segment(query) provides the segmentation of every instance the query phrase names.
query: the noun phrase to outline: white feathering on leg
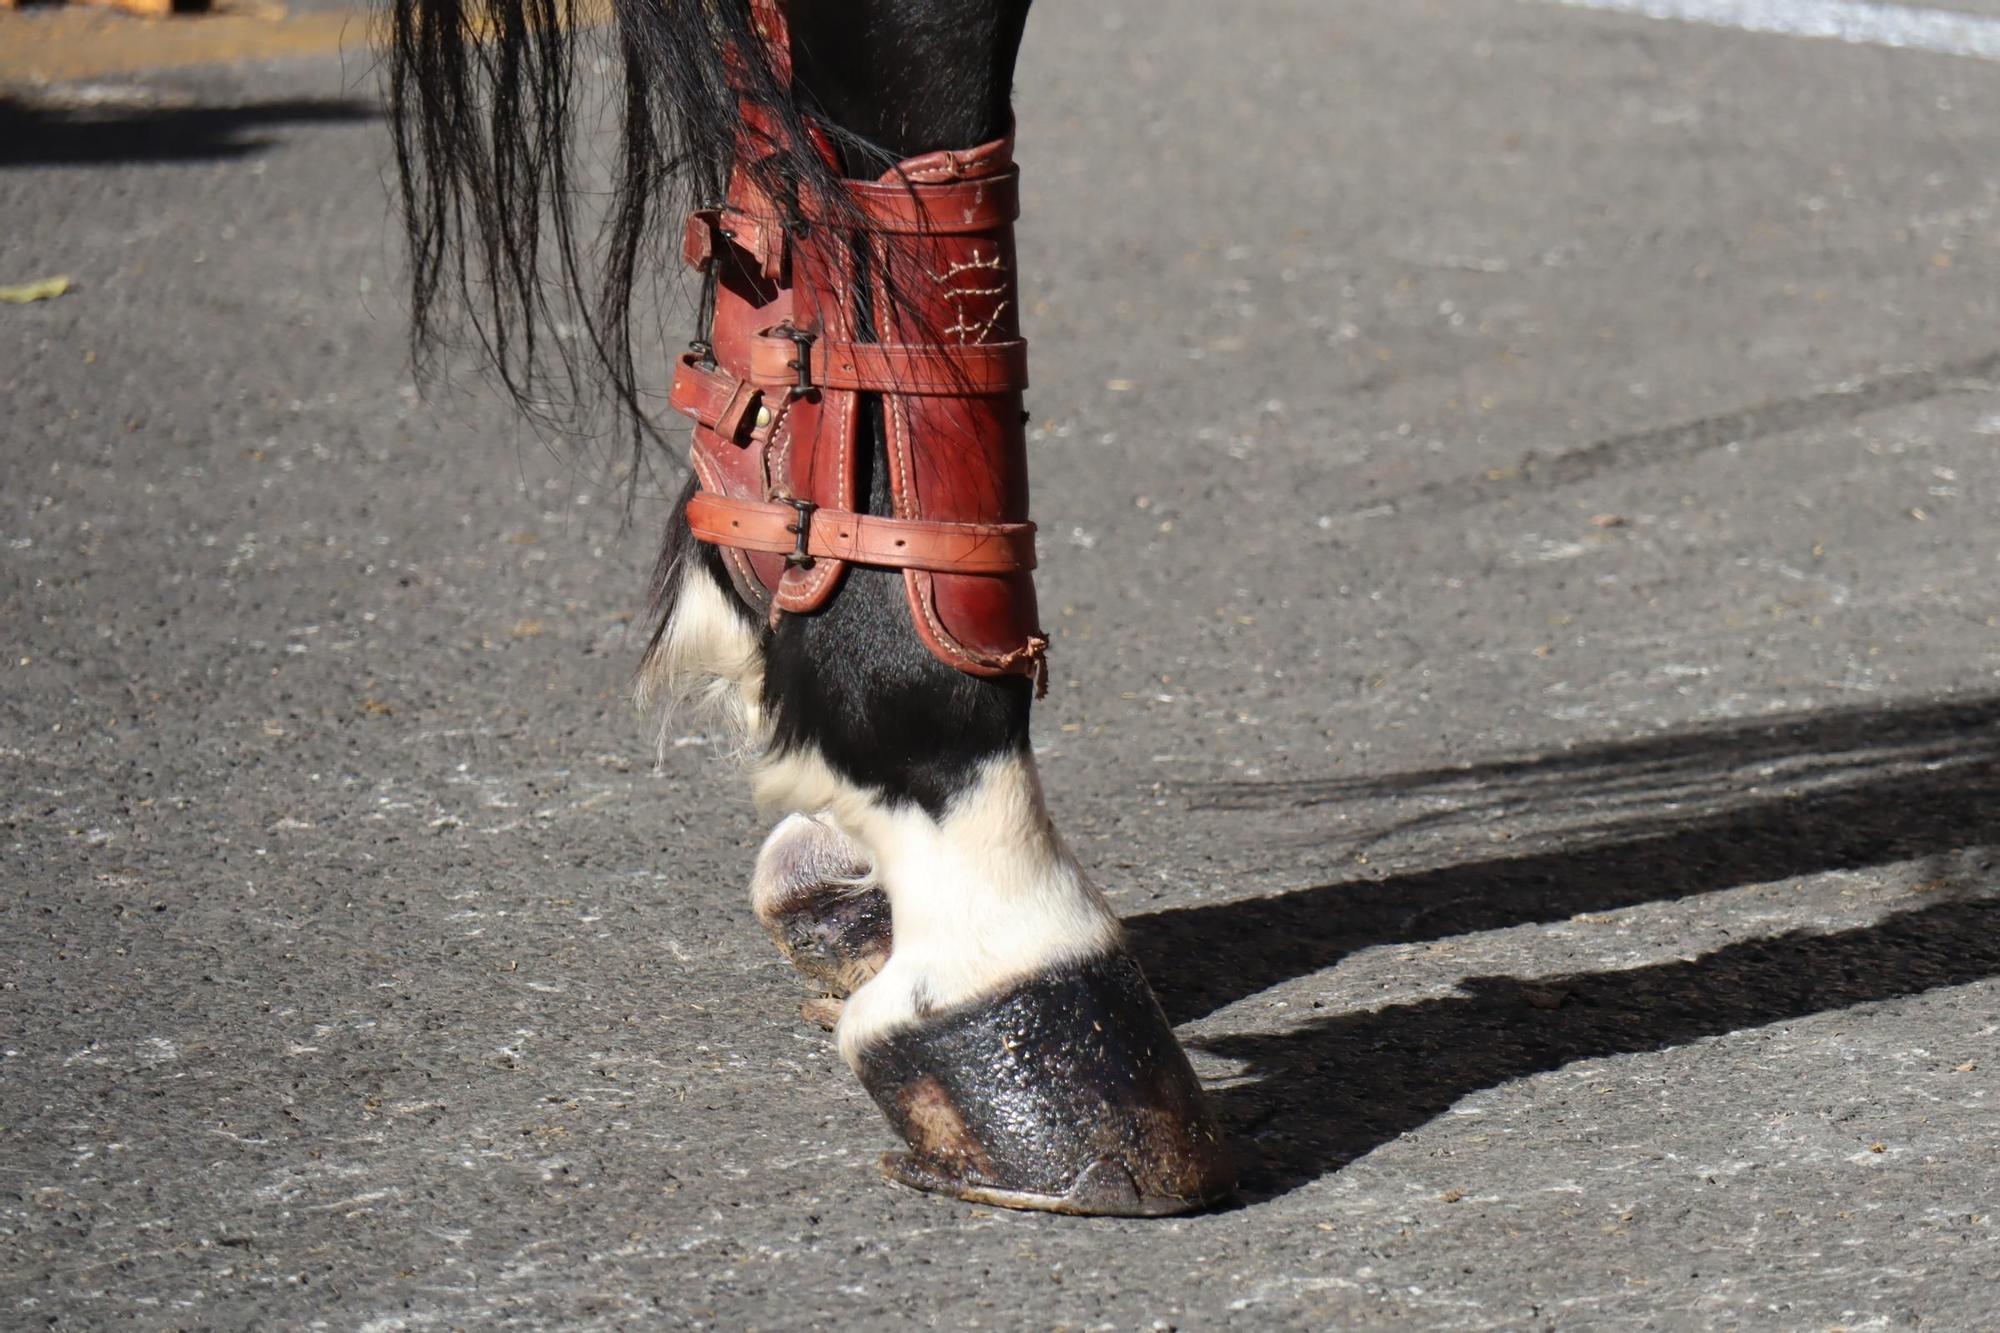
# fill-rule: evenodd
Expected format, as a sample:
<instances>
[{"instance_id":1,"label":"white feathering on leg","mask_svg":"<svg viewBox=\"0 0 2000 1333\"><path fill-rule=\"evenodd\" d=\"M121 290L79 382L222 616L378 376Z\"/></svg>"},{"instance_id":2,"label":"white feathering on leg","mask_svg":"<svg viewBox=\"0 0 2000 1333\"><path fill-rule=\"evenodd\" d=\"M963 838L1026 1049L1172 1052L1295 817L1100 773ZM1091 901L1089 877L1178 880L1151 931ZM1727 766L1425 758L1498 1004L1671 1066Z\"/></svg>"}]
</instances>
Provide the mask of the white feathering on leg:
<instances>
[{"instance_id":1,"label":"white feathering on leg","mask_svg":"<svg viewBox=\"0 0 2000 1333\"><path fill-rule=\"evenodd\" d=\"M697 563L690 561L683 564L672 616L640 670L635 694L641 709L659 714L659 744L664 750L669 727L677 717L696 716L719 720L740 754L761 742L765 728L761 702L764 668L761 638L734 603L734 595Z\"/></svg>"}]
</instances>

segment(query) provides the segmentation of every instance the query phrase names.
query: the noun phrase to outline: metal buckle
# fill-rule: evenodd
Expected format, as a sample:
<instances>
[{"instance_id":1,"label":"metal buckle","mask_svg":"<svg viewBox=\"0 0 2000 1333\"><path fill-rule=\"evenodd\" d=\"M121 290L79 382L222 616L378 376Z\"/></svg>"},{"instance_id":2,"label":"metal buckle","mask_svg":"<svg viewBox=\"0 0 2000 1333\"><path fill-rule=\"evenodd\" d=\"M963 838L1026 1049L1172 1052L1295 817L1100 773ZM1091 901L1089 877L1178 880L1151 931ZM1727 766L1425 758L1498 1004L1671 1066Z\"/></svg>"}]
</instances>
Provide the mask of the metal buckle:
<instances>
[{"instance_id":1,"label":"metal buckle","mask_svg":"<svg viewBox=\"0 0 2000 1333\"><path fill-rule=\"evenodd\" d=\"M791 390L792 396L801 396L812 391L815 387L811 380L810 349L815 339L814 333L786 325L783 331L795 345L796 353L795 358L786 364L796 372L796 381Z\"/></svg>"},{"instance_id":2,"label":"metal buckle","mask_svg":"<svg viewBox=\"0 0 2000 1333\"><path fill-rule=\"evenodd\" d=\"M813 502L802 499L781 497L781 501L794 509L797 514L797 521L784 529L795 536L795 550L784 557L786 565L801 568L810 568L815 562L808 549L812 513L817 507Z\"/></svg>"}]
</instances>

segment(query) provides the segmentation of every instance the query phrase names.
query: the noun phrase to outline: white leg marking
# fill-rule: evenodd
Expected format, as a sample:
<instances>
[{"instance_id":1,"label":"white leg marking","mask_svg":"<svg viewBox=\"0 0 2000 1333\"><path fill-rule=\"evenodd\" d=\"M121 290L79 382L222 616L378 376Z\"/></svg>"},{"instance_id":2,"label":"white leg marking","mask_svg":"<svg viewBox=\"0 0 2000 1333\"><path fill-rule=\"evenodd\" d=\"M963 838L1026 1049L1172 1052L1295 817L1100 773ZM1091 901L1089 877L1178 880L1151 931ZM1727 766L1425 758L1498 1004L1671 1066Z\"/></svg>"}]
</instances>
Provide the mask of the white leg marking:
<instances>
[{"instance_id":1,"label":"white leg marking","mask_svg":"<svg viewBox=\"0 0 2000 1333\"><path fill-rule=\"evenodd\" d=\"M677 716L696 713L720 720L741 752L762 739L764 727L761 704L764 668L760 637L736 607L733 591L719 585L705 568L691 560L682 567L679 593L667 629L640 669L636 695L640 708L659 713L660 743L664 747L669 726Z\"/></svg>"},{"instance_id":2,"label":"white leg marking","mask_svg":"<svg viewBox=\"0 0 2000 1333\"><path fill-rule=\"evenodd\" d=\"M787 755L761 764L756 781L760 801L823 811L867 850L890 902L894 943L888 965L848 1000L838 1030L841 1049L852 1065L857 1051L884 1033L917 1021L931 1011L998 994L1014 983L1063 963L1102 955L1116 947L1120 932L1115 916L1057 834L1046 811L1032 759L1011 754L987 762L938 821L916 806L890 807L838 777L816 756Z\"/></svg>"},{"instance_id":3,"label":"white leg marking","mask_svg":"<svg viewBox=\"0 0 2000 1333\"><path fill-rule=\"evenodd\" d=\"M913 805L892 807L838 775L816 755L793 753L758 760L753 789L766 811L791 814L766 839L752 881L752 901L762 917L804 881L878 883L889 897L894 940L890 963L848 999L838 1031L847 1058L878 1035L916 1021L929 1012L997 994L1013 984L1066 962L1103 955L1118 946L1116 917L1059 838L1047 814L1033 760L1012 754L992 759L978 770L939 820ZM640 704L672 714L688 705L718 709L746 749L764 741L762 639L705 568L689 564L668 628L640 672Z\"/></svg>"}]
</instances>

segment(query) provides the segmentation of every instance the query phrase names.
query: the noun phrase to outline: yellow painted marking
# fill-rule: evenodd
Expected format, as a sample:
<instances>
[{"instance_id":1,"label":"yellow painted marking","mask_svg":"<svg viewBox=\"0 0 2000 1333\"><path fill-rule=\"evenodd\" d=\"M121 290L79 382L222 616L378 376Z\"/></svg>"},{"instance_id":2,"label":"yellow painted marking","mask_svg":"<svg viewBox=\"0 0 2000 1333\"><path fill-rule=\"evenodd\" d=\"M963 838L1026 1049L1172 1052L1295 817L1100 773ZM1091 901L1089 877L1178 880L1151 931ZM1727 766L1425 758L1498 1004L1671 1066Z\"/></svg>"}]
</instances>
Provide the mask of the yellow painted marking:
<instances>
[{"instance_id":1,"label":"yellow painted marking","mask_svg":"<svg viewBox=\"0 0 2000 1333\"><path fill-rule=\"evenodd\" d=\"M14 285L0 286L0 302L23 304L60 297L70 290L71 280L66 274L53 277Z\"/></svg>"},{"instance_id":2,"label":"yellow painted marking","mask_svg":"<svg viewBox=\"0 0 2000 1333\"><path fill-rule=\"evenodd\" d=\"M0 10L0 83L43 84L130 74L157 69L365 50L372 28L368 16L347 12L316 12L290 16L277 7L261 8L244 5L211 14L154 19L74 6L35 7L23 10Z\"/></svg>"},{"instance_id":3,"label":"yellow painted marking","mask_svg":"<svg viewBox=\"0 0 2000 1333\"><path fill-rule=\"evenodd\" d=\"M0 9L0 85L43 84L134 74L158 69L343 53L371 62L380 16L371 12L313 12L291 15L278 0L219 0L215 12L160 18L143 18L75 5L37 6L26 9ZM608 20L609 0L572 0L568 19L589 26Z\"/></svg>"}]
</instances>

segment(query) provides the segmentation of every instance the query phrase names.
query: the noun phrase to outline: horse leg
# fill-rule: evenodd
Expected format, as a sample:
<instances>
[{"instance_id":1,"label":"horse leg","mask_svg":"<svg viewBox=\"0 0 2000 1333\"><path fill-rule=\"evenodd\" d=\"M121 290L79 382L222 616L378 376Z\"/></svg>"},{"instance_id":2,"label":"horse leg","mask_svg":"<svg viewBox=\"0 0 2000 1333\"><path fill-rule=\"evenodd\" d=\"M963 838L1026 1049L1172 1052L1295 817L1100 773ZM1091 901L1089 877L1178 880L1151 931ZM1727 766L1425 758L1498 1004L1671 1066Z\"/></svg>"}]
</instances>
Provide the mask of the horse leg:
<instances>
[{"instance_id":1,"label":"horse leg","mask_svg":"<svg viewBox=\"0 0 2000 1333\"><path fill-rule=\"evenodd\" d=\"M818 614L783 618L767 646L765 691L775 735L755 782L765 804L812 813L863 848L890 909L894 937L886 963L848 998L837 1028L840 1049L911 1150L884 1160L887 1173L904 1183L988 1202L1080 1212L1169 1213L1212 1202L1233 1185L1230 1164L1190 1068L1123 943L1115 916L1059 837L1047 810L1029 743L1030 681L1020 676L980 677L947 667L918 637L900 573L855 566L840 594ZM830 122L903 158L991 142L1011 131L1010 88L1026 0L871 0L857 6L795 6L792 33L798 83ZM887 408L873 399L861 408L875 447L868 489L871 512L892 512Z\"/></svg>"},{"instance_id":2,"label":"horse leg","mask_svg":"<svg viewBox=\"0 0 2000 1333\"><path fill-rule=\"evenodd\" d=\"M1155 1213L1198 1207L1229 1191L1232 1173L1192 1071L1121 941L1117 921L1053 830L1028 744L1031 681L1009 674L1040 652L1025 573L1018 304L1011 264L1010 80L1028 0L670 0L616 5L625 75L624 157L604 234L602 304L579 339L560 335L543 274L581 275L590 256L570 207L585 194L567 151L579 7L526 0L393 0L388 67L419 352L460 314L518 402L540 405L544 363L603 376L634 416L643 416L629 338L632 281L658 232L652 204L678 180L699 204L682 252L706 271L709 326L681 365L712 388L726 369L731 392L696 404L695 453L713 499L797 507L797 546L740 546L679 516L660 567L661 623L645 678L658 690L694 689L731 710L761 751L756 784L767 803L817 822L781 825L760 859L759 907L806 969L851 992L838 1023L839 1048L911 1150L884 1165L905 1183L991 1202L1080 1212ZM884 255L899 249L919 260L905 273L931 300L971 302L926 337L905 334ZM807 530L814 507L859 533L862 507L883 542L930 548L929 563L856 544L815 557ZM835 904L853 902L863 861L889 907L892 939L874 918L829 923ZM742 352L790 325L796 382ZM957 267L922 264L979 234L986 248ZM924 380L915 348L959 374ZM811 474L825 440L839 444L838 467ZM932 153L919 178L883 168ZM922 198L951 198L958 213L926 213ZM1006 619L1015 639L968 631ZM793 19L788 62L771 36ZM767 419L742 389L769 392ZM832 180L831 147L851 181ZM780 309L796 293L819 308Z\"/></svg>"}]
</instances>

